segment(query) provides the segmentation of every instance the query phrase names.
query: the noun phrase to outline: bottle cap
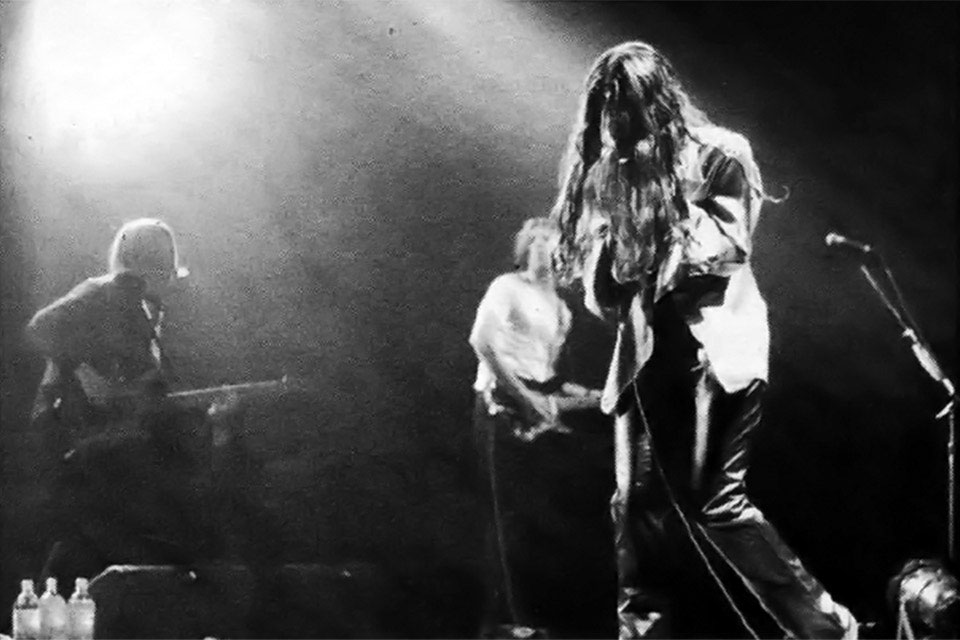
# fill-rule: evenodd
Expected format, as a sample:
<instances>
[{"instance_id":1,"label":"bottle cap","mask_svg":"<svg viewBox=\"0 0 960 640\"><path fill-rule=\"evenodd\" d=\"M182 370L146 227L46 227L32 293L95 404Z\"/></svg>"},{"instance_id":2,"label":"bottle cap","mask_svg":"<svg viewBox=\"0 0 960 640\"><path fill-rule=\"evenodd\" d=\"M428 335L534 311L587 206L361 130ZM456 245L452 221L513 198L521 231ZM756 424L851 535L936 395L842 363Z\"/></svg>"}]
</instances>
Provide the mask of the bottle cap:
<instances>
[{"instance_id":1,"label":"bottle cap","mask_svg":"<svg viewBox=\"0 0 960 640\"><path fill-rule=\"evenodd\" d=\"M87 578L79 577L75 579L75 586L77 589L84 590L88 587L89 582Z\"/></svg>"},{"instance_id":2,"label":"bottle cap","mask_svg":"<svg viewBox=\"0 0 960 640\"><path fill-rule=\"evenodd\" d=\"M57 589L57 579L54 577L48 577L46 580L46 588L48 591L55 592Z\"/></svg>"},{"instance_id":3,"label":"bottle cap","mask_svg":"<svg viewBox=\"0 0 960 640\"><path fill-rule=\"evenodd\" d=\"M34 586L34 581L31 579L23 579L21 582L21 588L24 590L33 590Z\"/></svg>"}]
</instances>

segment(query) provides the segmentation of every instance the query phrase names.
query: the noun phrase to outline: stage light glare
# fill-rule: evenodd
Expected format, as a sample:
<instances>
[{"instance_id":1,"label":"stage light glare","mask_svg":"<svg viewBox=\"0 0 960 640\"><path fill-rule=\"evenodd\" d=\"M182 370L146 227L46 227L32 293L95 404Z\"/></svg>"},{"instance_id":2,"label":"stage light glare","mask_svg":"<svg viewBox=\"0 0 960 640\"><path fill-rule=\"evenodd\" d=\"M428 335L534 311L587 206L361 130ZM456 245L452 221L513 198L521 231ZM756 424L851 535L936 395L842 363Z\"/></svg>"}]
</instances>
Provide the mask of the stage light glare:
<instances>
[{"instance_id":1,"label":"stage light glare","mask_svg":"<svg viewBox=\"0 0 960 640\"><path fill-rule=\"evenodd\" d=\"M898 638L902 629L905 637L944 638L956 638L960 627L960 582L948 570L943 562L933 559L913 559L906 563L901 571L888 583L888 601L898 620Z\"/></svg>"},{"instance_id":2,"label":"stage light glare","mask_svg":"<svg viewBox=\"0 0 960 640\"><path fill-rule=\"evenodd\" d=\"M216 30L205 4L196 1L132 0L35 0L29 8L23 52L23 75L33 107L34 127L53 148L74 147L86 152L82 160L89 161L99 152L110 152L121 143L158 135L205 103L216 50Z\"/></svg>"}]
</instances>

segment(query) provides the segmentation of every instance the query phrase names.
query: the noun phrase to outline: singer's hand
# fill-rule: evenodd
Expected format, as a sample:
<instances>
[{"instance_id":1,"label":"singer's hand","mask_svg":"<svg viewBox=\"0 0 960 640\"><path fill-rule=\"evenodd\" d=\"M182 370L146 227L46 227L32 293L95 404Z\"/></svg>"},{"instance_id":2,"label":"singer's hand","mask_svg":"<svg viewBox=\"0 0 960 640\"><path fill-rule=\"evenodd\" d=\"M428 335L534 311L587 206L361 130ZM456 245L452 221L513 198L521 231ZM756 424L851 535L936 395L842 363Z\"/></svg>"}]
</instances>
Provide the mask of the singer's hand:
<instances>
[{"instance_id":1,"label":"singer's hand","mask_svg":"<svg viewBox=\"0 0 960 640\"><path fill-rule=\"evenodd\" d=\"M526 429L518 426L514 429L513 433L516 438L525 442L531 442L543 434L551 431L560 434L568 434L572 433L572 429L559 422L553 422L543 421L533 427Z\"/></svg>"}]
</instances>

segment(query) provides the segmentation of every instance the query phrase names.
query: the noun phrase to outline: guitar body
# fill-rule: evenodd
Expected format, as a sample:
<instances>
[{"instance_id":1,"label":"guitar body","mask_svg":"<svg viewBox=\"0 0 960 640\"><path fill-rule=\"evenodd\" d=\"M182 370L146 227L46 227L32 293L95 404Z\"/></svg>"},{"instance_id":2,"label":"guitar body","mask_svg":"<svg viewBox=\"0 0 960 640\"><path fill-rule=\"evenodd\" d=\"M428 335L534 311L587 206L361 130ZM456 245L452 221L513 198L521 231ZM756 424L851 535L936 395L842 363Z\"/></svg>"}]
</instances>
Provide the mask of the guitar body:
<instances>
[{"instance_id":1,"label":"guitar body","mask_svg":"<svg viewBox=\"0 0 960 640\"><path fill-rule=\"evenodd\" d=\"M199 411L209 418L210 434L217 444L222 443L231 418L237 415L244 403L260 398L281 396L295 385L288 376L272 380L172 391L168 391L165 383L156 371L152 371L132 381L115 381L107 379L86 363L77 367L72 375L67 375L52 361L48 361L48 370L38 396L33 419L40 434L43 449L57 461L81 442L127 437L144 432L144 419L173 411Z\"/></svg>"}]
</instances>

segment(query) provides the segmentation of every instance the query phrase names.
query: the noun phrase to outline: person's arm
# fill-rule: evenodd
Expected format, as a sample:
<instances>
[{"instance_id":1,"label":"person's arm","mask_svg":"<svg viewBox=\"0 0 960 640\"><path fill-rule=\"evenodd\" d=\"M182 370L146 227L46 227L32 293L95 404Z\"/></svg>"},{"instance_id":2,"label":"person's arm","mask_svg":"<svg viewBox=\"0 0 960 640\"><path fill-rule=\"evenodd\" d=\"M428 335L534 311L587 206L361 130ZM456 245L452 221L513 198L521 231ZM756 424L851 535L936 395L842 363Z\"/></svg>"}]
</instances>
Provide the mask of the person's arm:
<instances>
[{"instance_id":1,"label":"person's arm","mask_svg":"<svg viewBox=\"0 0 960 640\"><path fill-rule=\"evenodd\" d=\"M611 234L609 221L604 217L594 214L585 223L584 235L590 247L585 260L583 276L584 292L584 304L589 311L601 319L608 319L620 305L632 295L633 291L619 283L613 278L613 256Z\"/></svg>"},{"instance_id":2,"label":"person's arm","mask_svg":"<svg viewBox=\"0 0 960 640\"><path fill-rule=\"evenodd\" d=\"M567 411L599 408L602 395L602 390L598 389L592 389L578 383L568 382L564 382L561 388L562 395L557 399L558 407L561 412Z\"/></svg>"},{"instance_id":3,"label":"person's arm","mask_svg":"<svg viewBox=\"0 0 960 640\"><path fill-rule=\"evenodd\" d=\"M661 272L660 292L675 290L680 294L705 301L711 295L722 296L729 278L746 264L752 252L752 235L754 224L749 207L751 194L744 163L753 163L747 142L739 137L743 151L735 154L713 149L703 161L706 180L700 196L688 203L688 218L681 223L671 252Z\"/></svg>"},{"instance_id":4,"label":"person's arm","mask_svg":"<svg viewBox=\"0 0 960 640\"><path fill-rule=\"evenodd\" d=\"M749 218L748 203L750 195L744 167L739 160L715 151L708 170L711 178L706 197L691 204L691 215L689 221L691 226L690 239L686 260L691 276L702 275L729 276L746 263L752 251L752 230Z\"/></svg>"},{"instance_id":5,"label":"person's arm","mask_svg":"<svg viewBox=\"0 0 960 640\"><path fill-rule=\"evenodd\" d=\"M109 292L106 284L88 280L78 285L65 295L37 312L27 325L25 332L27 340L43 355L59 362L70 362L77 363L85 361L96 348L98 333L103 331L104 315L102 311L109 303Z\"/></svg>"},{"instance_id":6,"label":"person's arm","mask_svg":"<svg viewBox=\"0 0 960 640\"><path fill-rule=\"evenodd\" d=\"M113 275L85 280L64 296L37 312L27 325L25 332L27 340L50 361L59 367L61 375L72 375L76 377L88 399L96 403L103 404L116 399L138 397L157 377L159 372L148 367L139 379L122 381L112 379L104 367L112 361L116 354L134 354L140 351L141 344L148 340L149 325L144 317L142 324L131 325L132 320L139 320L141 291L133 282L117 280Z\"/></svg>"},{"instance_id":7,"label":"person's arm","mask_svg":"<svg viewBox=\"0 0 960 640\"><path fill-rule=\"evenodd\" d=\"M558 411L555 399L532 390L522 383L510 366L504 361L503 354L508 346L510 332L509 317L516 300L507 279L500 277L492 283L479 306L469 341L478 356L484 360L491 368L496 377L498 387L512 397L528 412L541 421L552 423L556 421Z\"/></svg>"}]
</instances>

